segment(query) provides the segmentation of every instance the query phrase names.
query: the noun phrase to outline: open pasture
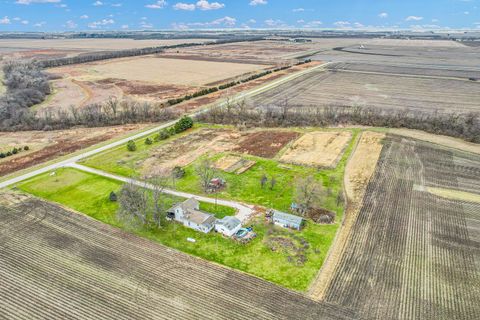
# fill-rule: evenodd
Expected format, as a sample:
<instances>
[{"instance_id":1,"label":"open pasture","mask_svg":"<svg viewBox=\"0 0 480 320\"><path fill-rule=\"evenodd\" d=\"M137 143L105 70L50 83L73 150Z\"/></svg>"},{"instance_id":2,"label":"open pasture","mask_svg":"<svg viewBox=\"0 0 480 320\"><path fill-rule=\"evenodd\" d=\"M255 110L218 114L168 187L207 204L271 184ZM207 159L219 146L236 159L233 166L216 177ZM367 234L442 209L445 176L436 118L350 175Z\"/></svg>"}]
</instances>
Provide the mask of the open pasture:
<instances>
[{"instance_id":1,"label":"open pasture","mask_svg":"<svg viewBox=\"0 0 480 320\"><path fill-rule=\"evenodd\" d=\"M407 108L425 111L454 112L480 112L480 82L443 79L433 79L362 73L323 71L319 70L302 76L268 91L262 93L252 98L252 104L259 106L277 105L282 106L286 101L290 107L320 106L354 106L392 108Z\"/></svg>"},{"instance_id":2,"label":"open pasture","mask_svg":"<svg viewBox=\"0 0 480 320\"><path fill-rule=\"evenodd\" d=\"M22 197L10 204L0 203L0 243L2 262L0 282L0 309L6 318L43 319L57 319L69 317L77 319L155 319L178 318L185 319L291 319L299 317L303 319L349 319L352 313L325 303L317 303L301 295L266 281L191 256L127 233L115 228L52 204L29 198ZM2 195L0 201L8 198Z\"/></svg>"},{"instance_id":3,"label":"open pasture","mask_svg":"<svg viewBox=\"0 0 480 320\"><path fill-rule=\"evenodd\" d=\"M353 310L356 318L380 319L476 319L480 311L479 285L480 281L480 250L480 204L466 198L456 199L431 192L432 188L449 189L454 192L479 196L480 186L480 156L442 147L408 138L388 136L373 178L368 186L359 215L352 228L347 245L327 289L323 300Z\"/></svg>"},{"instance_id":4,"label":"open pasture","mask_svg":"<svg viewBox=\"0 0 480 320\"><path fill-rule=\"evenodd\" d=\"M320 167L335 167L342 155L352 136L351 132L347 131L343 131L341 132L310 132L305 134L291 145L280 158L280 161L302 165Z\"/></svg>"}]
</instances>

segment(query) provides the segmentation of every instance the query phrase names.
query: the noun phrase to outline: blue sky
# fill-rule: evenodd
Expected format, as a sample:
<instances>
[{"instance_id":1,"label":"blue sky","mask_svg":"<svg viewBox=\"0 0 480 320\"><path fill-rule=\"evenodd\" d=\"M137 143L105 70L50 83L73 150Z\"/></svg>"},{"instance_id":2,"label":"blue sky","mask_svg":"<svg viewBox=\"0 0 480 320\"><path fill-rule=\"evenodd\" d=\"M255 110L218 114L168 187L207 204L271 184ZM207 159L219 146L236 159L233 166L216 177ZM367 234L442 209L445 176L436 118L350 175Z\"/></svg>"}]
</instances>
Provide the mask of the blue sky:
<instances>
[{"instance_id":1,"label":"blue sky","mask_svg":"<svg viewBox=\"0 0 480 320\"><path fill-rule=\"evenodd\" d=\"M380 28L389 29L480 29L480 0L299 0L295 1L281 0L220 0L210 1L182 0L178 1L172 0L47 0L0 0L0 31L71 31L96 30L197 29L250 28L279 28L368 29Z\"/></svg>"}]
</instances>

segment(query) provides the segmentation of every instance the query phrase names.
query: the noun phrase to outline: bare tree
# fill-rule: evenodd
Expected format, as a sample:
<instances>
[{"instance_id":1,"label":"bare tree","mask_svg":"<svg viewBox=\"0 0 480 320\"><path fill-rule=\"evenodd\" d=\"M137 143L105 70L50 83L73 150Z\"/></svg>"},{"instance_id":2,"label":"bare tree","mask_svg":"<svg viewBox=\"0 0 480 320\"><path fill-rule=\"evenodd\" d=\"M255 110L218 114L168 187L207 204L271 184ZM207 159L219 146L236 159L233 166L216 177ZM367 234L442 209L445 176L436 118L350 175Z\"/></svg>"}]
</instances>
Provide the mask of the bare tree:
<instances>
[{"instance_id":1,"label":"bare tree","mask_svg":"<svg viewBox=\"0 0 480 320\"><path fill-rule=\"evenodd\" d=\"M126 225L126 226L134 228L141 226L146 226L148 223L149 201L147 190L131 182L130 182L123 185L120 191L118 199L119 207L117 214L118 219Z\"/></svg>"},{"instance_id":2,"label":"bare tree","mask_svg":"<svg viewBox=\"0 0 480 320\"><path fill-rule=\"evenodd\" d=\"M209 189L209 187L211 180L216 177L217 171L213 164L211 160L207 158L205 158L195 167L195 171L199 178L200 178L200 182L201 186L206 193Z\"/></svg>"},{"instance_id":3,"label":"bare tree","mask_svg":"<svg viewBox=\"0 0 480 320\"><path fill-rule=\"evenodd\" d=\"M320 207L325 193L323 185L312 177L311 176L299 179L296 182L295 201L299 207L299 211L304 217L310 208Z\"/></svg>"},{"instance_id":4,"label":"bare tree","mask_svg":"<svg viewBox=\"0 0 480 320\"><path fill-rule=\"evenodd\" d=\"M152 217L151 221L153 225L157 228L162 227L165 221L166 215L166 205L165 201L167 196L164 192L167 185L170 177L166 175L158 175L153 177L148 180L152 191Z\"/></svg>"}]
</instances>

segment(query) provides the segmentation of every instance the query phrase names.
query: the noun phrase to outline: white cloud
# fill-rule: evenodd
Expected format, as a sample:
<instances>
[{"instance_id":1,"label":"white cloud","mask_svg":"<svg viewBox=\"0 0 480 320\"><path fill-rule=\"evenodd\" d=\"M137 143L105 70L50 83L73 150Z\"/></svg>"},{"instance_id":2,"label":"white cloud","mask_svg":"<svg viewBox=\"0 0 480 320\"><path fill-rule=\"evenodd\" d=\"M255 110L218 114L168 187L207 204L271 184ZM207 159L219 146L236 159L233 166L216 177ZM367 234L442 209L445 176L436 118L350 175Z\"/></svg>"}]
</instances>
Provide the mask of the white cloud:
<instances>
[{"instance_id":1,"label":"white cloud","mask_svg":"<svg viewBox=\"0 0 480 320\"><path fill-rule=\"evenodd\" d=\"M196 7L199 9L204 11L209 10L215 10L220 9L225 7L226 6L222 3L216 2L209 3L209 2L205 0L201 0L196 3Z\"/></svg>"},{"instance_id":2,"label":"white cloud","mask_svg":"<svg viewBox=\"0 0 480 320\"><path fill-rule=\"evenodd\" d=\"M153 24L143 21L140 23L140 27L144 29L151 29L153 28Z\"/></svg>"},{"instance_id":3,"label":"white cloud","mask_svg":"<svg viewBox=\"0 0 480 320\"><path fill-rule=\"evenodd\" d=\"M348 27L352 24L350 22L346 21L338 21L334 23L335 26L340 27Z\"/></svg>"},{"instance_id":4,"label":"white cloud","mask_svg":"<svg viewBox=\"0 0 480 320\"><path fill-rule=\"evenodd\" d=\"M379 14L378 17L383 18L388 18L389 15L387 14L389 13L383 12Z\"/></svg>"},{"instance_id":5,"label":"white cloud","mask_svg":"<svg viewBox=\"0 0 480 320\"><path fill-rule=\"evenodd\" d=\"M110 5L113 7L121 7L124 5L121 3L115 3Z\"/></svg>"},{"instance_id":6,"label":"white cloud","mask_svg":"<svg viewBox=\"0 0 480 320\"><path fill-rule=\"evenodd\" d=\"M268 1L266 0L251 0L249 4L249 5L254 6L260 5L264 5L268 4Z\"/></svg>"},{"instance_id":7,"label":"white cloud","mask_svg":"<svg viewBox=\"0 0 480 320\"><path fill-rule=\"evenodd\" d=\"M173 7L176 10L178 10L193 11L197 9L204 11L221 9L225 7L225 4L217 2L211 2L211 3L205 0L202 0L198 1L194 4L180 2L175 4Z\"/></svg>"},{"instance_id":8,"label":"white cloud","mask_svg":"<svg viewBox=\"0 0 480 320\"><path fill-rule=\"evenodd\" d=\"M147 8L154 9L160 9L164 8L167 4L167 1L163 0L159 0L161 1L156 1L155 3L144 6Z\"/></svg>"},{"instance_id":9,"label":"white cloud","mask_svg":"<svg viewBox=\"0 0 480 320\"><path fill-rule=\"evenodd\" d=\"M323 23L324 22L317 20L313 20L315 21L311 21L307 23L302 27L306 28L316 28L320 27Z\"/></svg>"},{"instance_id":10,"label":"white cloud","mask_svg":"<svg viewBox=\"0 0 480 320\"><path fill-rule=\"evenodd\" d=\"M254 19L249 19L247 22L247 24L256 24L257 21Z\"/></svg>"},{"instance_id":11,"label":"white cloud","mask_svg":"<svg viewBox=\"0 0 480 320\"><path fill-rule=\"evenodd\" d=\"M16 21L20 21L23 20L19 17L15 17L11 20Z\"/></svg>"},{"instance_id":12,"label":"white cloud","mask_svg":"<svg viewBox=\"0 0 480 320\"><path fill-rule=\"evenodd\" d=\"M98 28L102 26L111 25L109 24L113 24L116 22L112 19L101 19L103 20L93 22L88 24L88 27L94 29Z\"/></svg>"},{"instance_id":13,"label":"white cloud","mask_svg":"<svg viewBox=\"0 0 480 320\"><path fill-rule=\"evenodd\" d=\"M36 3L59 3L62 1L60 0L16 0L15 3L18 4L24 5L28 5Z\"/></svg>"},{"instance_id":14,"label":"white cloud","mask_svg":"<svg viewBox=\"0 0 480 320\"><path fill-rule=\"evenodd\" d=\"M95 1L93 4L93 6L102 6L105 4L101 1Z\"/></svg>"},{"instance_id":15,"label":"white cloud","mask_svg":"<svg viewBox=\"0 0 480 320\"><path fill-rule=\"evenodd\" d=\"M178 3L173 6L173 8L176 10L181 10L190 11L194 11L196 7L195 4L179 3Z\"/></svg>"},{"instance_id":16,"label":"white cloud","mask_svg":"<svg viewBox=\"0 0 480 320\"><path fill-rule=\"evenodd\" d=\"M232 17L226 16L225 17L211 21L207 22L184 23L173 23L172 26L174 29L181 30L185 30L195 28L219 27L221 27L230 28L235 26L237 22L237 19Z\"/></svg>"},{"instance_id":17,"label":"white cloud","mask_svg":"<svg viewBox=\"0 0 480 320\"><path fill-rule=\"evenodd\" d=\"M77 27L78 25L73 21L72 20L68 20L66 23L66 27L72 29L78 28Z\"/></svg>"},{"instance_id":18,"label":"white cloud","mask_svg":"<svg viewBox=\"0 0 480 320\"><path fill-rule=\"evenodd\" d=\"M79 17L81 18L79 19L87 19L90 17L87 15L83 15Z\"/></svg>"},{"instance_id":19,"label":"white cloud","mask_svg":"<svg viewBox=\"0 0 480 320\"><path fill-rule=\"evenodd\" d=\"M0 19L0 24L6 25L7 24L11 24L11 21L8 16L3 17L5 18Z\"/></svg>"},{"instance_id":20,"label":"white cloud","mask_svg":"<svg viewBox=\"0 0 480 320\"><path fill-rule=\"evenodd\" d=\"M129 29L129 25L125 25L127 24L123 25L122 24L121 29Z\"/></svg>"},{"instance_id":21,"label":"white cloud","mask_svg":"<svg viewBox=\"0 0 480 320\"><path fill-rule=\"evenodd\" d=\"M21 24L26 25L30 24L29 23L29 21L27 20L23 20L22 19Z\"/></svg>"},{"instance_id":22,"label":"white cloud","mask_svg":"<svg viewBox=\"0 0 480 320\"><path fill-rule=\"evenodd\" d=\"M284 21L276 19L277 20L272 19L268 19L264 21L265 25L271 28L285 28L289 27Z\"/></svg>"},{"instance_id":23,"label":"white cloud","mask_svg":"<svg viewBox=\"0 0 480 320\"><path fill-rule=\"evenodd\" d=\"M303 12L306 10L303 8L295 8L297 9L293 9L292 12Z\"/></svg>"},{"instance_id":24,"label":"white cloud","mask_svg":"<svg viewBox=\"0 0 480 320\"><path fill-rule=\"evenodd\" d=\"M419 21L423 20L423 17L419 16L407 16L409 17L405 18L405 21Z\"/></svg>"},{"instance_id":25,"label":"white cloud","mask_svg":"<svg viewBox=\"0 0 480 320\"><path fill-rule=\"evenodd\" d=\"M465 11L464 13L465 15L469 15L471 13L469 11Z\"/></svg>"},{"instance_id":26,"label":"white cloud","mask_svg":"<svg viewBox=\"0 0 480 320\"><path fill-rule=\"evenodd\" d=\"M42 27L47 23L44 21L36 23L32 26L37 27Z\"/></svg>"}]
</instances>

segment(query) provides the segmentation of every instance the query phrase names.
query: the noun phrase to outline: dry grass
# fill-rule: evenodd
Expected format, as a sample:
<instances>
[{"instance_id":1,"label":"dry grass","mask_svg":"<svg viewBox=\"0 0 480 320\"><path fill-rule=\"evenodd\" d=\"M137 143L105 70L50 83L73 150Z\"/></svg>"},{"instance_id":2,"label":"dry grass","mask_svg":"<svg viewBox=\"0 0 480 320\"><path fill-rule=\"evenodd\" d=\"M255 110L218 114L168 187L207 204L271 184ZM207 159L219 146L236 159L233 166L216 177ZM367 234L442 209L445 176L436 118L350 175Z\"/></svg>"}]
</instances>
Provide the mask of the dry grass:
<instances>
[{"instance_id":1,"label":"dry grass","mask_svg":"<svg viewBox=\"0 0 480 320\"><path fill-rule=\"evenodd\" d=\"M480 194L473 193L456 190L450 189L430 187L426 187L426 191L434 195L444 198L452 200L456 200L466 202L480 203Z\"/></svg>"},{"instance_id":2,"label":"dry grass","mask_svg":"<svg viewBox=\"0 0 480 320\"><path fill-rule=\"evenodd\" d=\"M343 131L341 132L312 132L304 134L303 136L293 143L291 147L281 156L280 160L284 162L310 166L323 167L335 167L337 162L341 157L345 148L353 135L348 131Z\"/></svg>"}]
</instances>

